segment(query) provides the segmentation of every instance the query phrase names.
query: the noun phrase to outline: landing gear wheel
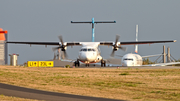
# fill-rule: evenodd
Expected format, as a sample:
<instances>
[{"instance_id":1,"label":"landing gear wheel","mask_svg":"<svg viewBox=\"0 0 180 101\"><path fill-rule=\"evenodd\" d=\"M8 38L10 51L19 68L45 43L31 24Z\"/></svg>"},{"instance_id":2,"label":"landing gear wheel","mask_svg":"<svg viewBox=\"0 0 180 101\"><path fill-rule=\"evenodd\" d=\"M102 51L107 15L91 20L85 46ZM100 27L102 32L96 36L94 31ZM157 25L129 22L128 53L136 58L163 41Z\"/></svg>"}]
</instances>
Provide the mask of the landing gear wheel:
<instances>
[{"instance_id":1,"label":"landing gear wheel","mask_svg":"<svg viewBox=\"0 0 180 101\"><path fill-rule=\"evenodd\" d=\"M86 67L89 67L89 64L86 64Z\"/></svg>"},{"instance_id":2,"label":"landing gear wheel","mask_svg":"<svg viewBox=\"0 0 180 101\"><path fill-rule=\"evenodd\" d=\"M78 60L74 62L74 66L76 67L77 65L79 68L80 64L80 63L78 59L76 59Z\"/></svg>"},{"instance_id":3,"label":"landing gear wheel","mask_svg":"<svg viewBox=\"0 0 180 101\"><path fill-rule=\"evenodd\" d=\"M102 66L106 67L106 61L105 60L101 60L101 67L104 67Z\"/></svg>"}]
</instances>

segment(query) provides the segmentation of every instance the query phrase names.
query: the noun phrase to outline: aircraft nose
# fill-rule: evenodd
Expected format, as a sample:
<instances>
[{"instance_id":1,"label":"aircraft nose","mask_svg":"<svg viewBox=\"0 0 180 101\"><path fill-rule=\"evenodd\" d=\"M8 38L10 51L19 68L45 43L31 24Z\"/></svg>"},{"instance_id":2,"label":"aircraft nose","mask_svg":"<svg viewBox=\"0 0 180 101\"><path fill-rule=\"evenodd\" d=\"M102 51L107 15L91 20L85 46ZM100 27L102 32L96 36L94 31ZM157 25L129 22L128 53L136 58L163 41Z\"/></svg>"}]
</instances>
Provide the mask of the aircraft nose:
<instances>
[{"instance_id":1,"label":"aircraft nose","mask_svg":"<svg viewBox=\"0 0 180 101\"><path fill-rule=\"evenodd\" d=\"M122 65L123 66L127 66L127 62L123 62Z\"/></svg>"},{"instance_id":2,"label":"aircraft nose","mask_svg":"<svg viewBox=\"0 0 180 101\"><path fill-rule=\"evenodd\" d=\"M86 57L87 61L91 61L92 56L91 55L87 55Z\"/></svg>"},{"instance_id":3,"label":"aircraft nose","mask_svg":"<svg viewBox=\"0 0 180 101\"><path fill-rule=\"evenodd\" d=\"M79 58L84 61L86 61L86 54L83 52L79 54Z\"/></svg>"},{"instance_id":4,"label":"aircraft nose","mask_svg":"<svg viewBox=\"0 0 180 101\"><path fill-rule=\"evenodd\" d=\"M91 61L92 55L88 53L84 52L85 53L81 53L80 56L81 60L86 61Z\"/></svg>"},{"instance_id":5,"label":"aircraft nose","mask_svg":"<svg viewBox=\"0 0 180 101\"><path fill-rule=\"evenodd\" d=\"M128 61L124 61L123 64L123 66L134 66L133 62Z\"/></svg>"}]
</instances>

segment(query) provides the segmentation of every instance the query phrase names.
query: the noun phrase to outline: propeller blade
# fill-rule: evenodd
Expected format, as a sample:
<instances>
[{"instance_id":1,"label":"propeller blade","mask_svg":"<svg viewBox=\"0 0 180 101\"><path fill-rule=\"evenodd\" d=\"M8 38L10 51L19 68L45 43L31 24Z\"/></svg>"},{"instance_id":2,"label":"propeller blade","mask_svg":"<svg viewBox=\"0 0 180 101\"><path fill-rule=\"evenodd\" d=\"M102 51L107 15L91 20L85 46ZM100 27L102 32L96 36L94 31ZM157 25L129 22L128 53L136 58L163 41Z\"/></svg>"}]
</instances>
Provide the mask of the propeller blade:
<instances>
[{"instance_id":1,"label":"propeller blade","mask_svg":"<svg viewBox=\"0 0 180 101\"><path fill-rule=\"evenodd\" d=\"M113 50L111 54L111 57L115 57L114 56L115 51Z\"/></svg>"},{"instance_id":2,"label":"propeller blade","mask_svg":"<svg viewBox=\"0 0 180 101\"><path fill-rule=\"evenodd\" d=\"M53 47L52 50L55 51L60 48L64 48L61 46L59 47Z\"/></svg>"},{"instance_id":3,"label":"propeller blade","mask_svg":"<svg viewBox=\"0 0 180 101\"><path fill-rule=\"evenodd\" d=\"M119 35L116 35L115 45L116 45L120 37Z\"/></svg>"},{"instance_id":4,"label":"propeller blade","mask_svg":"<svg viewBox=\"0 0 180 101\"><path fill-rule=\"evenodd\" d=\"M125 47L117 47L124 51L126 51L128 49Z\"/></svg>"},{"instance_id":5,"label":"propeller blade","mask_svg":"<svg viewBox=\"0 0 180 101\"><path fill-rule=\"evenodd\" d=\"M64 55L65 60L68 56L66 52L67 51L63 51Z\"/></svg>"},{"instance_id":6,"label":"propeller blade","mask_svg":"<svg viewBox=\"0 0 180 101\"><path fill-rule=\"evenodd\" d=\"M119 35L116 35L115 44L113 46L113 50L111 54L111 57L114 57L115 51L116 48L120 48L117 46L117 43L120 37Z\"/></svg>"},{"instance_id":7,"label":"propeller blade","mask_svg":"<svg viewBox=\"0 0 180 101\"><path fill-rule=\"evenodd\" d=\"M118 55L115 56L122 57L124 56Z\"/></svg>"},{"instance_id":8,"label":"propeller blade","mask_svg":"<svg viewBox=\"0 0 180 101\"><path fill-rule=\"evenodd\" d=\"M54 51L54 56L53 60L57 59L56 58L56 53Z\"/></svg>"},{"instance_id":9,"label":"propeller blade","mask_svg":"<svg viewBox=\"0 0 180 101\"><path fill-rule=\"evenodd\" d=\"M52 50L55 51L60 47L53 47Z\"/></svg>"},{"instance_id":10,"label":"propeller blade","mask_svg":"<svg viewBox=\"0 0 180 101\"><path fill-rule=\"evenodd\" d=\"M64 45L63 40L61 35L59 36L58 37L62 45Z\"/></svg>"}]
</instances>

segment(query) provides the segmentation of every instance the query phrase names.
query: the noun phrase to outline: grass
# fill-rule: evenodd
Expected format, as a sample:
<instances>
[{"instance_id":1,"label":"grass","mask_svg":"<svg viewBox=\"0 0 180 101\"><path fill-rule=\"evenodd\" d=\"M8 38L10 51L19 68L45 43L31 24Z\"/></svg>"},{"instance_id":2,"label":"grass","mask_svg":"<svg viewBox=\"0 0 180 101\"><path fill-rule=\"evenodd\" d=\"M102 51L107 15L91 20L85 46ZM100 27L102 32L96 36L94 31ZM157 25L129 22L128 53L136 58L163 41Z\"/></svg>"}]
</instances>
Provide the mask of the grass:
<instances>
[{"instance_id":1,"label":"grass","mask_svg":"<svg viewBox=\"0 0 180 101\"><path fill-rule=\"evenodd\" d=\"M95 68L97 69L84 68L43 68L13 67L9 66L6 67L0 66L0 82L10 84L27 87L51 91L67 93L72 94L85 95L89 96L100 97L118 99L138 101L158 101L156 100L166 101L171 100L176 101L180 100L180 69L135 69L131 68L123 69L102 69Z\"/></svg>"},{"instance_id":2,"label":"grass","mask_svg":"<svg viewBox=\"0 0 180 101\"><path fill-rule=\"evenodd\" d=\"M129 72L125 72L120 74L118 75L130 75Z\"/></svg>"},{"instance_id":3,"label":"grass","mask_svg":"<svg viewBox=\"0 0 180 101\"><path fill-rule=\"evenodd\" d=\"M16 97L8 96L6 96L2 94L0 96L0 101L41 101L43 100L38 100L28 99Z\"/></svg>"}]
</instances>

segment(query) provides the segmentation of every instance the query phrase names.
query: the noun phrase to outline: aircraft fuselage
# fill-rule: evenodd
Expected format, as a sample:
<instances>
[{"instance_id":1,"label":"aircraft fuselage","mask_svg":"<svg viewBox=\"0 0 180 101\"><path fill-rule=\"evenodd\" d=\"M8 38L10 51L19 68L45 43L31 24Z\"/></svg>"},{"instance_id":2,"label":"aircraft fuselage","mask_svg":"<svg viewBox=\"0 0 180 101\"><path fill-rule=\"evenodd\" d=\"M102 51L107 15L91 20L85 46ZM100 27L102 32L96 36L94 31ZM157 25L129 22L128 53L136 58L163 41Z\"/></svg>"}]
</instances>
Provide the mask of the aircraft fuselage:
<instances>
[{"instance_id":1,"label":"aircraft fuselage","mask_svg":"<svg viewBox=\"0 0 180 101\"><path fill-rule=\"evenodd\" d=\"M92 63L96 63L102 60L102 56L101 58L99 50L97 47L93 47L85 46L87 47L82 47L79 53L79 60L82 62L87 64Z\"/></svg>"}]
</instances>

